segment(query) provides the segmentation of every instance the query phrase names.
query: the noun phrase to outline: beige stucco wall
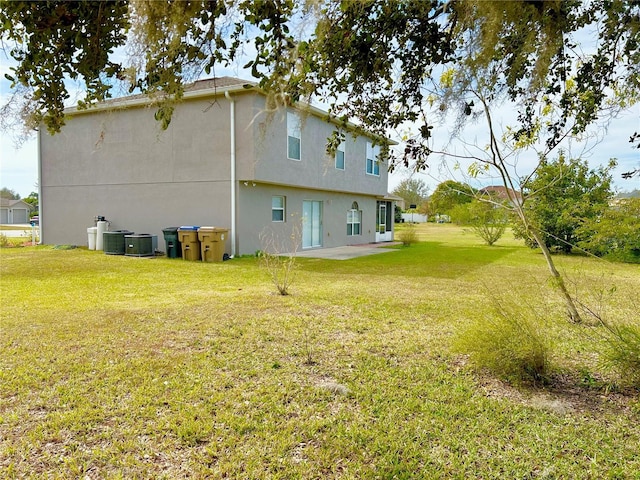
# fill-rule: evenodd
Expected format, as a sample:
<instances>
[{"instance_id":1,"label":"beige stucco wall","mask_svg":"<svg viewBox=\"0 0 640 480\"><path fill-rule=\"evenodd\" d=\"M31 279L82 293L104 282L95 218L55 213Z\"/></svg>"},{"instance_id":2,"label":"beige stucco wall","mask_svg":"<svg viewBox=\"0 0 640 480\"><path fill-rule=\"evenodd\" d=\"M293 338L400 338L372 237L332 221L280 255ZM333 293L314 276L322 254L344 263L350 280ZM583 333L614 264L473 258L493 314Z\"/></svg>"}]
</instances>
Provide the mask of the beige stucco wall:
<instances>
[{"instance_id":1,"label":"beige stucco wall","mask_svg":"<svg viewBox=\"0 0 640 480\"><path fill-rule=\"evenodd\" d=\"M322 201L322 248L369 243L375 242L376 218L376 201L374 197L356 194L303 189L256 183L256 186L249 182L249 185L240 184L240 199L238 213L240 227L239 232L239 254L253 254L257 250L266 250L267 245L260 238L261 233L272 234L282 240L287 247L291 247L290 237L294 227L301 233L301 224L303 200ZM362 212L362 235L347 236L347 212L355 201ZM273 195L286 197L286 215L285 222L272 222L271 199ZM301 250L301 238L298 234L297 249Z\"/></svg>"},{"instance_id":2,"label":"beige stucco wall","mask_svg":"<svg viewBox=\"0 0 640 480\"><path fill-rule=\"evenodd\" d=\"M92 226L95 215L102 215L111 221L111 229L125 229L141 233L150 233L159 235L159 247L164 248L161 228L184 225L230 225L230 152L229 103L223 96L212 100L187 101L177 107L170 125L166 131L161 131L151 108L137 108L81 114L69 118L61 133L53 136L42 133L41 140L42 231L44 244L71 243L82 245L87 243L86 227ZM238 144L243 155L251 155L252 143L241 136Z\"/></svg>"},{"instance_id":3,"label":"beige stucco wall","mask_svg":"<svg viewBox=\"0 0 640 480\"><path fill-rule=\"evenodd\" d=\"M255 148L253 156L238 155L238 178L263 182L297 186L308 188L358 193L383 196L387 193L388 172L385 164L380 164L380 176L366 175L366 143L368 139L362 136L354 137L348 133L345 140L345 170L335 169L335 158L326 154L327 140L338 127L310 114L302 115L301 142L301 161L287 159L287 125L285 109L269 114L265 112L264 97L256 95L252 97L254 101L250 127L253 131Z\"/></svg>"}]
</instances>

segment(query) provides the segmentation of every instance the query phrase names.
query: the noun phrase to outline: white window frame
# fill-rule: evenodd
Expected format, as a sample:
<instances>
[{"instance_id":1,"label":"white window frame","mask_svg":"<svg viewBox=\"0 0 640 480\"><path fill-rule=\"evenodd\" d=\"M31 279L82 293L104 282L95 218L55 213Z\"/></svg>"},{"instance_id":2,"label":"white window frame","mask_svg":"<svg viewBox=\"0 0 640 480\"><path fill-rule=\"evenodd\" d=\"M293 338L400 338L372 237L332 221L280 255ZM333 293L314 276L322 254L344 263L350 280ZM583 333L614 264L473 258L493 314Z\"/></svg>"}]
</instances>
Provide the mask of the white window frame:
<instances>
[{"instance_id":1,"label":"white window frame","mask_svg":"<svg viewBox=\"0 0 640 480\"><path fill-rule=\"evenodd\" d=\"M335 168L339 170L345 170L345 162L346 142L342 141L338 146L336 150L335 161ZM342 166L339 166L339 159L341 156L341 160Z\"/></svg>"},{"instance_id":2,"label":"white window frame","mask_svg":"<svg viewBox=\"0 0 640 480\"><path fill-rule=\"evenodd\" d=\"M378 158L380 154L380 147L376 145L374 146L371 142L367 142L366 147L366 175L380 176L380 163Z\"/></svg>"},{"instance_id":3,"label":"white window frame","mask_svg":"<svg viewBox=\"0 0 640 480\"><path fill-rule=\"evenodd\" d=\"M347 215L347 236L358 236L362 235L362 212L359 208L357 202L353 202L351 209L348 210ZM354 230L357 225L357 233L354 233Z\"/></svg>"},{"instance_id":4,"label":"white window frame","mask_svg":"<svg viewBox=\"0 0 640 480\"><path fill-rule=\"evenodd\" d=\"M279 195L273 195L272 198L272 204L271 208L272 214L272 222L277 223L281 223L285 221L286 217L286 197ZM277 212L281 212L282 219L276 219L273 214ZM274 200L281 199L281 206L274 205Z\"/></svg>"},{"instance_id":5,"label":"white window frame","mask_svg":"<svg viewBox=\"0 0 640 480\"><path fill-rule=\"evenodd\" d=\"M302 154L301 147L301 122L300 115L296 112L287 112L287 158L291 160L301 161ZM291 142L297 140L298 148L297 157L291 155L295 153L290 150Z\"/></svg>"}]
</instances>

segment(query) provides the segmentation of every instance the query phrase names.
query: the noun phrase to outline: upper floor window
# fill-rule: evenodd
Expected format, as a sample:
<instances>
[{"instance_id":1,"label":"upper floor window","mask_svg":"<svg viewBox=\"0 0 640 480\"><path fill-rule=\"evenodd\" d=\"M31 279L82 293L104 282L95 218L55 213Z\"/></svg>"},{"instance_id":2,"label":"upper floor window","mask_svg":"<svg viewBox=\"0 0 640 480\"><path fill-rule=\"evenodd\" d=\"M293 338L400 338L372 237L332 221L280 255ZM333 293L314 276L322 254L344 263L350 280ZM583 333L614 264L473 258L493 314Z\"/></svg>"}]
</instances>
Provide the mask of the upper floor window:
<instances>
[{"instance_id":1,"label":"upper floor window","mask_svg":"<svg viewBox=\"0 0 640 480\"><path fill-rule=\"evenodd\" d=\"M379 162L380 146L374 146L371 142L367 142L366 147L366 173L369 174L379 176L380 174L379 167Z\"/></svg>"},{"instance_id":2,"label":"upper floor window","mask_svg":"<svg viewBox=\"0 0 640 480\"><path fill-rule=\"evenodd\" d=\"M301 160L301 123L299 114L292 112L287 112L287 134L288 138L287 149L287 155L289 159L296 160Z\"/></svg>"},{"instance_id":3,"label":"upper floor window","mask_svg":"<svg viewBox=\"0 0 640 480\"><path fill-rule=\"evenodd\" d=\"M341 142L337 148L335 158L335 168L337 169L344 170L345 168L345 141Z\"/></svg>"},{"instance_id":4,"label":"upper floor window","mask_svg":"<svg viewBox=\"0 0 640 480\"><path fill-rule=\"evenodd\" d=\"M285 196L272 196L272 222L284 222L285 216Z\"/></svg>"}]
</instances>

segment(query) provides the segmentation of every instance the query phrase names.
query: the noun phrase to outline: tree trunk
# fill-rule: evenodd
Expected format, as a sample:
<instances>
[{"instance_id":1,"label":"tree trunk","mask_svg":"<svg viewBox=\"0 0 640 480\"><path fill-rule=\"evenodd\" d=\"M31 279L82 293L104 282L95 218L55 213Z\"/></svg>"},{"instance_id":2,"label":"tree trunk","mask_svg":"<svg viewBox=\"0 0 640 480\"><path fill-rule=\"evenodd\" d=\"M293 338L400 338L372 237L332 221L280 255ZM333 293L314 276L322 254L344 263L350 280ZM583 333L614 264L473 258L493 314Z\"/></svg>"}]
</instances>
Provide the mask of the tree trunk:
<instances>
[{"instance_id":1,"label":"tree trunk","mask_svg":"<svg viewBox=\"0 0 640 480\"><path fill-rule=\"evenodd\" d=\"M549 270L565 299L568 315L571 321L575 323L581 323L582 319L569 292L568 291L562 277L555 267L551 254L543 239L541 238L539 232L532 228L529 231L540 248L547 263Z\"/></svg>"}]
</instances>

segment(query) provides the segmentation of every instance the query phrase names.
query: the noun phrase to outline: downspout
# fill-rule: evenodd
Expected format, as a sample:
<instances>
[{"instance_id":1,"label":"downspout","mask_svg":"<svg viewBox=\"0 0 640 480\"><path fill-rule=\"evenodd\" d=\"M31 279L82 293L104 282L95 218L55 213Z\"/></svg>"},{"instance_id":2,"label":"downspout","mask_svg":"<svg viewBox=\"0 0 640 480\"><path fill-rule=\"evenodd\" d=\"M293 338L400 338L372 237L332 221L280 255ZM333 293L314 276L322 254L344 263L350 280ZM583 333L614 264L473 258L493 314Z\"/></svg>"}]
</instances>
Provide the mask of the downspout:
<instances>
[{"instance_id":1,"label":"downspout","mask_svg":"<svg viewBox=\"0 0 640 480\"><path fill-rule=\"evenodd\" d=\"M231 258L234 258L236 254L236 155L235 122L235 103L228 91L225 91L225 96L230 103L230 160L231 206L231 224L230 229L231 251Z\"/></svg>"},{"instance_id":2,"label":"downspout","mask_svg":"<svg viewBox=\"0 0 640 480\"><path fill-rule=\"evenodd\" d=\"M37 130L37 151L38 173L38 209L39 223L38 227L39 231L39 244L43 244L43 226L42 219L44 218L43 213L42 181L42 166L41 143L41 136L42 124Z\"/></svg>"}]
</instances>

